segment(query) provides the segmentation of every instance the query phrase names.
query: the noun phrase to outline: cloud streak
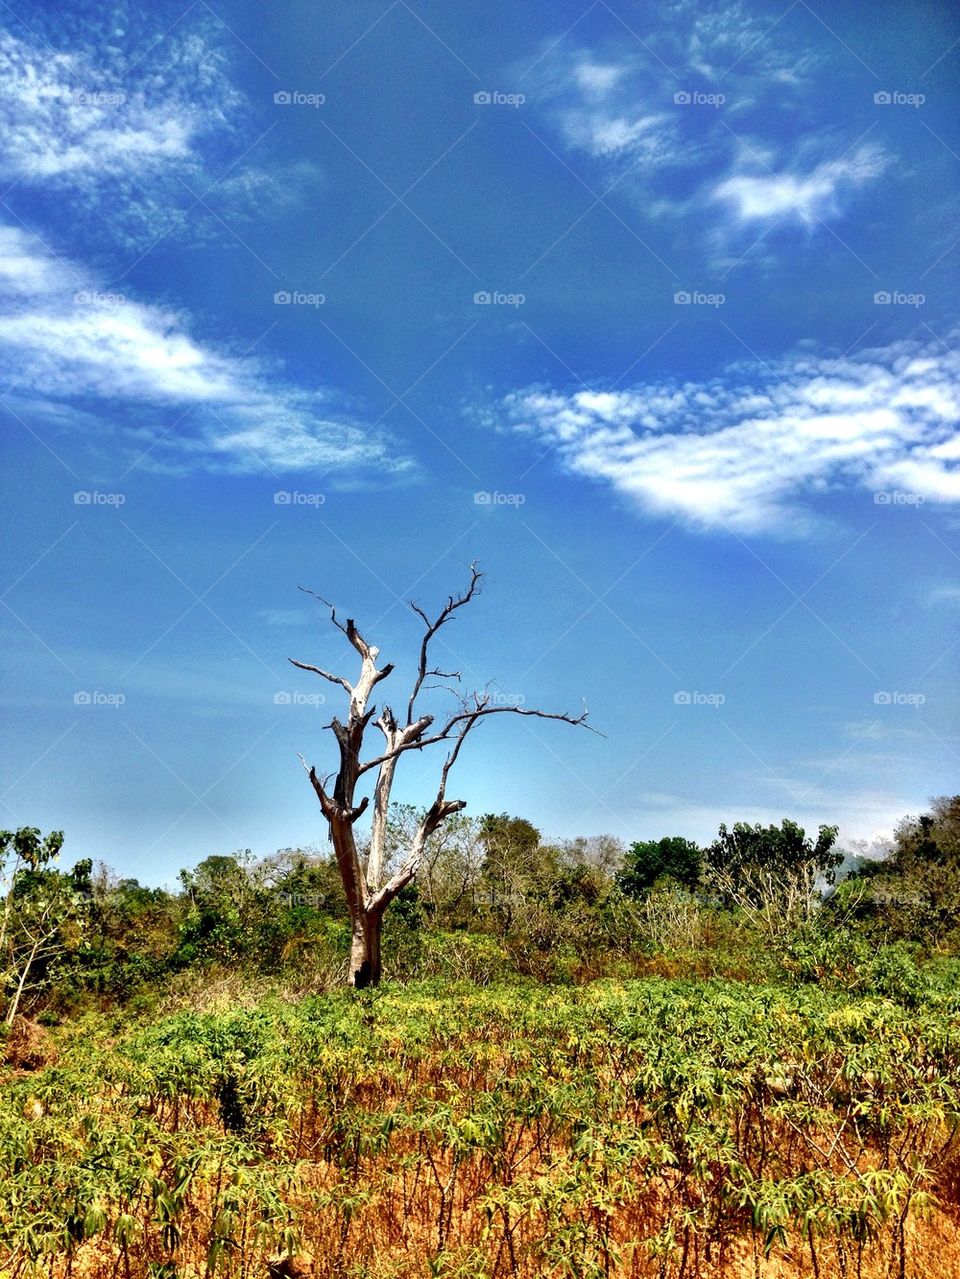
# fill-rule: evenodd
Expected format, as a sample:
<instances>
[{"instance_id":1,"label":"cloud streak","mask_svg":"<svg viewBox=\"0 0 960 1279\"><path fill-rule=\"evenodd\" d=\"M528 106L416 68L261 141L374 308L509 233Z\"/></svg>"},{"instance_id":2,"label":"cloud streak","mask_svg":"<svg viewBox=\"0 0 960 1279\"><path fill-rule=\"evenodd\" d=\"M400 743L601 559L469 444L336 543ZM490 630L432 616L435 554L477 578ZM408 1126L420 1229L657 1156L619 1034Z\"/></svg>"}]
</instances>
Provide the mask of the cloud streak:
<instances>
[{"instance_id":1,"label":"cloud streak","mask_svg":"<svg viewBox=\"0 0 960 1279\"><path fill-rule=\"evenodd\" d=\"M860 147L851 157L824 161L805 171L800 168L739 174L724 179L713 188L712 200L726 203L738 223L751 223L789 218L810 227L816 223L839 216L848 197L858 188L878 178L886 167L885 157L877 147Z\"/></svg>"},{"instance_id":2,"label":"cloud streak","mask_svg":"<svg viewBox=\"0 0 960 1279\"><path fill-rule=\"evenodd\" d=\"M143 407L186 422L182 430L169 432L152 461L178 469L198 467L239 472L270 470L292 472L323 468L338 472L372 469L395 477L412 469L408 460L391 456L386 439L337 413L329 395L301 388L283 378L272 362L219 349L191 335L189 317L178 311L105 291L88 270L38 250L32 237L21 229L0 226L0 353L18 372L14 391L44 397L62 405L93 403L112 420Z\"/></svg>"},{"instance_id":3,"label":"cloud streak","mask_svg":"<svg viewBox=\"0 0 960 1279\"><path fill-rule=\"evenodd\" d=\"M0 225L0 353L13 371L9 407L18 414L87 437L106 430L128 443L131 460L175 471L202 469L232 472L330 472L346 481L369 475L390 480L413 472L412 462L394 454L384 433L366 427L343 409L344 397L328 389L305 387L285 376L277 361L250 354L251 344L204 341L187 309L136 297L132 274L114 274L172 230L183 240L185 214L199 194L233 218L287 204L317 173L308 163L264 171L243 158L256 143L245 98L232 84L210 23L169 32L159 41L151 31L94 31L89 21L74 32L76 48L55 50L0 33L0 179L10 184L4 199L11 217L22 200L22 223ZM217 219L193 213L185 234L204 237ZM80 261L94 255L103 270ZM28 222L41 227L43 238L27 229Z\"/></svg>"},{"instance_id":4,"label":"cloud streak","mask_svg":"<svg viewBox=\"0 0 960 1279\"><path fill-rule=\"evenodd\" d=\"M735 366L711 381L646 383L624 390L589 389L566 392L536 387L510 393L490 417L497 422L554 447L564 470L603 483L647 514L676 517L701 530L728 528L747 533L800 532L811 523L810 497L833 490L884 493L890 501L960 502L960 355L945 348L902 342L860 355L836 358L788 357L773 365Z\"/></svg>"}]
</instances>

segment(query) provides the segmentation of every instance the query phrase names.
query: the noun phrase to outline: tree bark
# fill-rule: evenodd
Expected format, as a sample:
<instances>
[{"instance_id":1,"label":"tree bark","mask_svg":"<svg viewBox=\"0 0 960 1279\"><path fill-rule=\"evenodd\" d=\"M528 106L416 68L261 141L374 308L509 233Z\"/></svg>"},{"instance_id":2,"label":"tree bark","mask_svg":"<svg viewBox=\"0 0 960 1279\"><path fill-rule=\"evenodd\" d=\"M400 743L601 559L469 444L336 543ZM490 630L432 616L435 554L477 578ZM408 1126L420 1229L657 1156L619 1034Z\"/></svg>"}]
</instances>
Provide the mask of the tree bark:
<instances>
[{"instance_id":1,"label":"tree bark","mask_svg":"<svg viewBox=\"0 0 960 1279\"><path fill-rule=\"evenodd\" d=\"M355 988L362 989L379 984L382 973L381 940L382 934L382 912L374 912L363 910L352 922L352 939L348 983Z\"/></svg>"}]
</instances>

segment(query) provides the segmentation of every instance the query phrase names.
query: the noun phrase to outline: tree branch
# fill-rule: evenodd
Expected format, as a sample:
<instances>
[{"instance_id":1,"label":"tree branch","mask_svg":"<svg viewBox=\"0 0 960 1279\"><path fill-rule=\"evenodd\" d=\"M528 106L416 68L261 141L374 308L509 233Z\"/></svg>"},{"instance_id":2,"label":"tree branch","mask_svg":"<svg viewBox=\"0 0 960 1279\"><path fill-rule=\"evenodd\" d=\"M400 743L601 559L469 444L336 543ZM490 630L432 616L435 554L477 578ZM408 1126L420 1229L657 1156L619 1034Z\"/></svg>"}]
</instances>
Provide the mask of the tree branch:
<instances>
[{"instance_id":1,"label":"tree branch","mask_svg":"<svg viewBox=\"0 0 960 1279\"><path fill-rule=\"evenodd\" d=\"M345 689L348 694L352 694L353 688L344 677L334 675L312 664L304 663L288 657L288 661L296 667L303 670L315 673L319 675L330 682L338 685Z\"/></svg>"},{"instance_id":2,"label":"tree branch","mask_svg":"<svg viewBox=\"0 0 960 1279\"><path fill-rule=\"evenodd\" d=\"M323 814L331 822L336 810L335 806L327 794L323 783L316 774L315 767L307 764L303 756L299 753L298 757L304 769L307 773L311 783L319 800Z\"/></svg>"},{"instance_id":3,"label":"tree branch","mask_svg":"<svg viewBox=\"0 0 960 1279\"><path fill-rule=\"evenodd\" d=\"M443 729L430 737L401 743L383 754L360 765L358 777L373 768L379 767L383 762L411 749L421 749L449 739L457 725L465 720L476 719L493 714L506 713L564 722L577 726L582 726L602 736L597 730L587 723L587 711L576 717L563 713L554 713L538 710L512 706L498 706L492 707L483 704L481 707L462 712L450 717Z\"/></svg>"},{"instance_id":4,"label":"tree branch","mask_svg":"<svg viewBox=\"0 0 960 1279\"><path fill-rule=\"evenodd\" d=\"M301 586L298 589L316 599L330 609L331 616L330 619L339 630L346 635L348 629L337 619L335 607L332 604L317 593L309 588Z\"/></svg>"},{"instance_id":5,"label":"tree branch","mask_svg":"<svg viewBox=\"0 0 960 1279\"><path fill-rule=\"evenodd\" d=\"M424 610L412 600L410 606L423 622L426 629L421 644L417 678L408 703L407 724L412 723L415 702L427 677L435 676L443 678L460 678L460 672L443 672L438 669L429 670L427 666L429 644L434 636L446 622L450 620L456 610L469 603L480 590L480 585L484 576L474 561L470 566L471 580L465 592L458 596L449 596L446 604L435 621L431 622Z\"/></svg>"},{"instance_id":6,"label":"tree branch","mask_svg":"<svg viewBox=\"0 0 960 1279\"><path fill-rule=\"evenodd\" d=\"M403 864L391 879L368 900L367 911L374 915L382 913L390 903L415 876L421 864L426 841L447 816L466 808L466 801L445 801L438 796L421 823L414 837L410 851Z\"/></svg>"},{"instance_id":7,"label":"tree branch","mask_svg":"<svg viewBox=\"0 0 960 1279\"><path fill-rule=\"evenodd\" d=\"M337 618L335 606L311 589L302 586L297 588L318 600L330 609L330 620L345 636L364 661L375 662L380 650L375 646L368 645L358 630L353 619L347 619L345 624ZM377 679L384 679L393 669L392 663L387 665L383 670L377 673Z\"/></svg>"}]
</instances>

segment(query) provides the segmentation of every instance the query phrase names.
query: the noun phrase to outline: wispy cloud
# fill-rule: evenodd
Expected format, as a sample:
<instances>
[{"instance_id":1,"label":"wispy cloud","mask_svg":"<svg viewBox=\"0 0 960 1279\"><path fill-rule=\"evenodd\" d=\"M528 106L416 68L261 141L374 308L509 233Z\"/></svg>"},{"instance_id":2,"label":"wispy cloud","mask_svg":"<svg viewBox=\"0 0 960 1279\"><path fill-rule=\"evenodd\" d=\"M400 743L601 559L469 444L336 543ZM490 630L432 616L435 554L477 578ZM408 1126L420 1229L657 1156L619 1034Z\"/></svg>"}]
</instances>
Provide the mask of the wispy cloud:
<instances>
[{"instance_id":1,"label":"wispy cloud","mask_svg":"<svg viewBox=\"0 0 960 1279\"><path fill-rule=\"evenodd\" d=\"M725 202L736 221L746 223L768 220L791 219L809 226L839 215L850 193L879 177L886 166L886 160L879 148L864 145L847 157L823 161L805 170L801 168L747 172L728 177L717 183L712 192L712 200Z\"/></svg>"},{"instance_id":2,"label":"wispy cloud","mask_svg":"<svg viewBox=\"0 0 960 1279\"><path fill-rule=\"evenodd\" d=\"M192 336L189 316L181 312L109 292L88 270L42 251L26 231L0 225L0 352L16 371L15 394L45 397L65 410L75 403L82 409L76 419L66 412L66 422L84 423L92 401L122 424L125 411L148 408L184 425L167 433L151 456L151 463L177 468L204 467L234 471L306 471L320 467L340 472L372 467L394 476L407 472L411 463L391 455L384 437L337 413L333 395L296 386L267 360L230 352Z\"/></svg>"},{"instance_id":3,"label":"wispy cloud","mask_svg":"<svg viewBox=\"0 0 960 1279\"><path fill-rule=\"evenodd\" d=\"M857 145L861 128L838 126L834 95L825 90L823 52L813 55L786 25L772 24L738 4L721 2L706 6L681 3L660 14L654 31L638 27L630 34L617 24L610 38L587 48L565 39L549 47L534 68L541 118L558 133L568 151L583 153L622 182L646 216L668 218L675 223L697 222L698 234L716 266L744 228L755 233L755 223L776 220L808 229L844 216L856 191L878 178L889 163L880 145Z\"/></svg>"},{"instance_id":4,"label":"wispy cloud","mask_svg":"<svg viewBox=\"0 0 960 1279\"><path fill-rule=\"evenodd\" d=\"M122 69L106 50L97 61L90 51L56 52L36 47L7 32L0 32L0 72L5 90L0 102L0 172L5 178L32 181L97 179L191 160L198 136L225 122L227 112L240 102L214 64L201 58L201 48L194 42L192 68L183 56L176 57L176 75L137 81L135 89L123 79Z\"/></svg>"},{"instance_id":5,"label":"wispy cloud","mask_svg":"<svg viewBox=\"0 0 960 1279\"><path fill-rule=\"evenodd\" d=\"M646 383L624 390L591 389L566 392L536 387L512 393L503 400L493 418L553 446L566 471L605 483L645 512L678 517L701 529L728 527L743 531L798 531L809 523L809 497L833 488L883 493L891 501L960 502L960 354L902 341L862 355L837 358L791 357L770 365L734 366L712 381Z\"/></svg>"},{"instance_id":6,"label":"wispy cloud","mask_svg":"<svg viewBox=\"0 0 960 1279\"><path fill-rule=\"evenodd\" d=\"M928 603L934 605L955 607L960 606L960 583L941 583L930 590L928 597Z\"/></svg>"},{"instance_id":7,"label":"wispy cloud","mask_svg":"<svg viewBox=\"0 0 960 1279\"><path fill-rule=\"evenodd\" d=\"M108 431L128 445L129 461L172 470L327 472L354 480L360 472L393 478L411 473L412 463L393 454L384 433L366 428L331 389L297 385L272 361L229 333L203 339L188 309L138 296L129 268L164 235L231 238L220 215L233 221L289 202L318 175L309 161L285 168L259 167L249 158L263 132L231 79L219 31L202 17L167 32L151 32L135 14L122 30L98 30L95 16L71 27L75 48L49 45L0 31L0 178L8 184L4 204L12 220L0 227L0 351L12 369L11 410L58 429L91 436ZM199 212L185 218L198 195L205 198Z\"/></svg>"},{"instance_id":8,"label":"wispy cloud","mask_svg":"<svg viewBox=\"0 0 960 1279\"><path fill-rule=\"evenodd\" d=\"M53 191L70 201L70 218L59 219L59 232L78 246L94 246L101 257L108 245L130 254L169 234L197 243L225 233L197 197L241 222L286 203L319 180L318 170L305 161L290 167L268 159L257 148L253 111L231 78L218 30L200 21L185 33L175 30L137 54L133 34L83 32L87 44L59 51L0 30L0 179L7 187L6 199Z\"/></svg>"}]
</instances>

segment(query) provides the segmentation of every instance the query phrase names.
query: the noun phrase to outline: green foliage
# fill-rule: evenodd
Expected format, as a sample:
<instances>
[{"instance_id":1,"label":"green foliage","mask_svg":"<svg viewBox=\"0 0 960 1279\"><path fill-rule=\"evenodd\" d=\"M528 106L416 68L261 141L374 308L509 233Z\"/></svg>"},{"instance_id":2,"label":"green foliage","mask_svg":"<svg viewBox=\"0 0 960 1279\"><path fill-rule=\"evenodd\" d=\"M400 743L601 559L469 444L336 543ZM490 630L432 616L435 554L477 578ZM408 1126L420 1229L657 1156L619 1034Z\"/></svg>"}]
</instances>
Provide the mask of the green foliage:
<instances>
[{"instance_id":1,"label":"green foliage","mask_svg":"<svg viewBox=\"0 0 960 1279\"><path fill-rule=\"evenodd\" d=\"M391 982L375 991L326 993L342 972L350 941L337 869L329 854L288 849L260 862L245 854L205 859L170 894L80 863L67 875L53 868L61 839L29 828L0 836L7 867L5 937L44 917L51 950L40 954L23 991L55 1031L60 1059L13 1039L32 1030L21 1018L5 1038L14 1070L0 1077L0 1246L14 1276L248 1276L298 1274L294 1258L307 1240L322 1279L654 1275L667 1279L703 1273L703 1258L750 1254L758 1274L767 1254L808 1252L812 1273L857 1273L871 1249L885 1273L909 1273L907 1219L952 1193L951 1141L960 1113L960 962L945 955L955 941L958 798L901 825L887 862L863 867L822 900L839 860L830 826L812 842L798 825L722 827L700 877L700 849L677 837L623 849L610 838L545 844L531 823L504 814L457 821L430 843L421 877L403 891L384 921L385 967ZM391 814L395 857L418 814L412 808Z\"/></svg>"},{"instance_id":2,"label":"green foliage","mask_svg":"<svg viewBox=\"0 0 960 1279\"><path fill-rule=\"evenodd\" d=\"M63 832L53 832L42 838L37 828L24 827L14 831L0 831L0 874L4 885L0 919L0 971L4 1001L4 1020L7 1026L37 993L51 982L59 962L82 933L90 890L91 862L79 861L70 874L63 874L53 867L63 845Z\"/></svg>"},{"instance_id":3,"label":"green foliage","mask_svg":"<svg viewBox=\"0 0 960 1279\"><path fill-rule=\"evenodd\" d=\"M816 842L807 840L804 829L786 817L779 826L764 826L737 822L730 831L723 823L720 827L718 838L705 850L707 868L721 881L721 892L728 901L734 901L736 886L753 905L762 905L763 881L787 885L801 880L810 873L831 883L835 869L843 859L843 855L832 851L838 834L836 826L821 825Z\"/></svg>"},{"instance_id":4,"label":"green foliage","mask_svg":"<svg viewBox=\"0 0 960 1279\"><path fill-rule=\"evenodd\" d=\"M703 852L696 843L679 836L668 836L656 841L634 842L625 856L624 864L617 877L617 882L625 894L640 898L660 880L673 881L689 889L699 886L704 864Z\"/></svg>"},{"instance_id":5,"label":"green foliage","mask_svg":"<svg viewBox=\"0 0 960 1279\"><path fill-rule=\"evenodd\" d=\"M897 828L888 858L863 863L845 889L847 898L854 900L858 922L875 934L920 942L929 947L956 947L960 941L960 796L935 798L929 813L904 819Z\"/></svg>"},{"instance_id":6,"label":"green foliage","mask_svg":"<svg viewBox=\"0 0 960 1279\"><path fill-rule=\"evenodd\" d=\"M850 928L831 928L820 923L797 931L786 946L782 961L785 971L800 982L814 982L859 993L871 993L889 997L912 1006L931 993L932 988L911 949L902 942L876 947L863 935Z\"/></svg>"},{"instance_id":7,"label":"green foliage","mask_svg":"<svg viewBox=\"0 0 960 1279\"><path fill-rule=\"evenodd\" d=\"M141 1026L93 1018L61 1033L60 1061L28 1077L8 1077L0 1094L0 1250L22 1274L94 1273L89 1244L132 1279L151 1274L263 1275L270 1257L294 1256L308 1237L317 1274L602 1276L638 1249L636 1274L690 1275L685 1256L741 1244L761 1256L812 1248L817 1257L877 1254L893 1273L914 1273L899 1223L950 1185L950 1130L960 1110L960 1004L955 990L920 998L909 1008L892 998L731 983L647 981L547 990L532 984L476 988L439 983L331 995L209 1015L184 1012Z\"/></svg>"}]
</instances>

